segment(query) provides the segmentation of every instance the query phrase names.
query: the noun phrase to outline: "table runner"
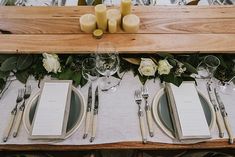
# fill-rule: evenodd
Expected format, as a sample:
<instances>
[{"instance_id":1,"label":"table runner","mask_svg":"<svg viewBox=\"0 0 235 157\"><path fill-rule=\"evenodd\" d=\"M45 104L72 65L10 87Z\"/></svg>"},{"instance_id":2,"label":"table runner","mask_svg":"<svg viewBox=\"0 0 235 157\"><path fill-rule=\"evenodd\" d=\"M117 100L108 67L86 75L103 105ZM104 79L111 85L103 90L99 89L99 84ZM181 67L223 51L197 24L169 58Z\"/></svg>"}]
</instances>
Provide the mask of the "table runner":
<instances>
[{"instance_id":1,"label":"table runner","mask_svg":"<svg viewBox=\"0 0 235 157\"><path fill-rule=\"evenodd\" d=\"M17 138L13 138L11 135L6 143L0 142L2 144L40 144L45 143L45 144L68 145L102 144L107 143L111 143L133 141L140 141L142 140L140 131L138 115L137 116L138 107L135 103L134 98L134 90L141 88L141 84L138 78L133 76L131 72L126 73L121 82L120 86L117 87L117 91L113 93L106 93L100 92L100 102L98 122L97 132L97 136L94 142L90 143L88 138L84 140L82 137L83 136L85 120L84 119L79 129L71 136L67 139L62 141L52 141L48 142L36 140L34 141L28 139L28 136L23 125L21 127ZM23 87L24 85L17 81L14 81L4 95L0 101L0 136L3 137L3 132L7 124L9 117L10 112L15 104L15 99L17 95L17 90ZM234 134L235 134L235 106L234 102L235 98L235 91L233 94L225 95L221 95L223 101L226 107ZM169 143L177 143L163 133L163 131L154 122L154 132L155 136L151 139L148 135L148 141L154 142ZM156 94L162 87L160 80L156 79L157 80L149 80L146 84L149 89L150 96L149 97L149 102L152 102L153 98ZM207 98L208 98L206 87L206 80L197 80L199 90L204 93ZM32 85L32 95L39 90L37 86L38 82L33 79L31 79L27 82ZM88 85L84 85L86 86L79 88L87 101L87 97ZM213 139L218 139L218 130L216 124L212 131L212 135ZM94 94L95 86L98 81L93 83L93 92ZM225 133L225 138L227 137L227 133Z\"/></svg>"}]
</instances>

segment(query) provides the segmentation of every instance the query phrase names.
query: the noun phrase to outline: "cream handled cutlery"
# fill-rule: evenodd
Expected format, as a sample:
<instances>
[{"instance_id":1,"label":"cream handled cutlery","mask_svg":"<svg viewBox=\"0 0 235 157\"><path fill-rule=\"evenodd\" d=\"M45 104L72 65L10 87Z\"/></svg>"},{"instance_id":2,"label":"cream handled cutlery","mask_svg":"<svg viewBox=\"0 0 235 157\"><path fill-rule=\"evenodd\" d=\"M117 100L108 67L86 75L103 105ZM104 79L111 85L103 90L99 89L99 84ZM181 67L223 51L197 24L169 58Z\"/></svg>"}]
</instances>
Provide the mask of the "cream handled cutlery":
<instances>
[{"instance_id":1,"label":"cream handled cutlery","mask_svg":"<svg viewBox=\"0 0 235 157\"><path fill-rule=\"evenodd\" d=\"M232 144L233 144L234 140L233 142L233 134L231 126L228 119L228 115L225 109L225 107L216 88L214 90L218 104L219 104L220 111L222 115L226 129L228 133L229 139L229 143Z\"/></svg>"},{"instance_id":2,"label":"cream handled cutlery","mask_svg":"<svg viewBox=\"0 0 235 157\"><path fill-rule=\"evenodd\" d=\"M140 126L142 137L142 139L143 143L147 143L146 129L145 126L144 119L144 115L143 111L141 107L142 97L141 92L140 90L136 90L134 95L135 101L138 106L139 110L138 108L138 113Z\"/></svg>"},{"instance_id":3,"label":"cream handled cutlery","mask_svg":"<svg viewBox=\"0 0 235 157\"><path fill-rule=\"evenodd\" d=\"M96 136L97 124L98 114L99 100L99 94L98 87L97 85L95 92L95 98L94 107L93 116L92 127L92 131L91 135L90 142L93 142Z\"/></svg>"},{"instance_id":4,"label":"cream handled cutlery","mask_svg":"<svg viewBox=\"0 0 235 157\"><path fill-rule=\"evenodd\" d=\"M142 96L145 100L145 107L147 118L148 127L149 131L150 137L153 137L154 135L153 129L153 125L151 113L151 107L148 102L148 96L149 98L148 90L146 86L143 86L142 89Z\"/></svg>"},{"instance_id":5,"label":"cream handled cutlery","mask_svg":"<svg viewBox=\"0 0 235 157\"><path fill-rule=\"evenodd\" d=\"M216 115L216 121L218 126L219 132L219 137L221 137L221 139L224 135L224 131L225 129L223 123L222 116L221 114L218 106L215 99L213 97L213 91L210 83L207 83L207 89L209 97L210 100L214 108Z\"/></svg>"},{"instance_id":6,"label":"cream handled cutlery","mask_svg":"<svg viewBox=\"0 0 235 157\"><path fill-rule=\"evenodd\" d=\"M31 93L31 86L29 85L28 84L25 88L24 97L23 95L24 100L22 104L19 109L19 112L17 112L16 117L16 122L13 129L13 137L16 137L18 133L19 129L21 123L24 110L26 102L26 100L30 97Z\"/></svg>"},{"instance_id":7,"label":"cream handled cutlery","mask_svg":"<svg viewBox=\"0 0 235 157\"><path fill-rule=\"evenodd\" d=\"M91 116L92 101L92 84L90 84L88 91L88 98L87 107L86 116L85 125L85 129L84 133L83 138L84 139L87 137L90 124Z\"/></svg>"},{"instance_id":8,"label":"cream handled cutlery","mask_svg":"<svg viewBox=\"0 0 235 157\"><path fill-rule=\"evenodd\" d=\"M17 113L18 105L23 99L24 89L19 89L18 91L18 95L16 100L16 104L12 111L11 110L10 119L8 125L4 133L3 140L5 142L6 142L9 136L11 130L13 126L14 120L15 122L15 117Z\"/></svg>"}]
</instances>

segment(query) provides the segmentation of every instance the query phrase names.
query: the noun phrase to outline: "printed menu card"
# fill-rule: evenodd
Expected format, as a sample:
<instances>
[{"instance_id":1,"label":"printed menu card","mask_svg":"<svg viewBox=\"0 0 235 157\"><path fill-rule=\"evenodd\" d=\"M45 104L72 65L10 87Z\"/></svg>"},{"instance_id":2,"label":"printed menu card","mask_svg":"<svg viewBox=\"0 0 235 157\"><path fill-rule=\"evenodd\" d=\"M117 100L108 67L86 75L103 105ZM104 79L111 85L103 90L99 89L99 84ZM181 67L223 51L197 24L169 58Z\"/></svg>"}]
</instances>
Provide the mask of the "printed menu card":
<instances>
[{"instance_id":1,"label":"printed menu card","mask_svg":"<svg viewBox=\"0 0 235 157\"><path fill-rule=\"evenodd\" d=\"M72 81L68 80L64 80L66 81L53 81L45 82L43 85L35 113L33 120L33 124L31 130L30 138L33 139L63 139L65 136L67 124L69 110L71 94Z\"/></svg>"},{"instance_id":2,"label":"printed menu card","mask_svg":"<svg viewBox=\"0 0 235 157\"><path fill-rule=\"evenodd\" d=\"M179 140L190 139L206 139L211 137L209 128L206 119L204 111L194 82L192 81L185 81L178 87L170 83L167 83L166 86L167 95L169 103L170 108L172 112L173 122L175 130Z\"/></svg>"}]
</instances>

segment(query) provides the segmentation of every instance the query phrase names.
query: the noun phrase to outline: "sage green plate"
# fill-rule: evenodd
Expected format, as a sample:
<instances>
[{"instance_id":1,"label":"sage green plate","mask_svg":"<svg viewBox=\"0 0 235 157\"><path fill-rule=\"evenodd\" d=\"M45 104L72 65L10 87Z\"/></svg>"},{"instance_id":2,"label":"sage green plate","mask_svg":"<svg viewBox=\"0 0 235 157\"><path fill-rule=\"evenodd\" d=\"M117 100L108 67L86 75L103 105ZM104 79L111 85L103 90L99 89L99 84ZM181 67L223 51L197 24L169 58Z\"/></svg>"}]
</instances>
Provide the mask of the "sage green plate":
<instances>
[{"instance_id":1,"label":"sage green plate","mask_svg":"<svg viewBox=\"0 0 235 157\"><path fill-rule=\"evenodd\" d=\"M72 87L71 100L69 114L68 122L67 125L67 129L65 138L67 138L73 134L79 127L84 117L85 113L85 103L84 98L81 93L82 92L78 91L75 87ZM25 128L28 133L29 133L35 112L37 105L38 100L40 92L39 90L33 97L31 97L26 106L23 119Z\"/></svg>"},{"instance_id":2,"label":"sage green plate","mask_svg":"<svg viewBox=\"0 0 235 157\"><path fill-rule=\"evenodd\" d=\"M158 125L169 137L174 138L175 138L174 131L174 129L171 116L169 109L169 108L166 95L164 89L161 89L154 98L152 106L152 110L153 116L155 121ZM204 111L209 128L212 129L214 125L215 121L215 115L213 107L209 100L200 92L198 90L199 97Z\"/></svg>"}]
</instances>

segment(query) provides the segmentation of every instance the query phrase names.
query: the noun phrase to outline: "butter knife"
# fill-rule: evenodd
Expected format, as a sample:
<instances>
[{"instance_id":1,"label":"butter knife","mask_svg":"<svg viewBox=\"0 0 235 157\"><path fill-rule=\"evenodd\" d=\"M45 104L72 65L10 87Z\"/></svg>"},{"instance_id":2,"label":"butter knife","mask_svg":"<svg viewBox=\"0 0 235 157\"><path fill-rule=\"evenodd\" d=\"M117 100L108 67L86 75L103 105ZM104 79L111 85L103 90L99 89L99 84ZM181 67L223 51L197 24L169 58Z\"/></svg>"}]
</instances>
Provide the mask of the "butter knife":
<instances>
[{"instance_id":1,"label":"butter knife","mask_svg":"<svg viewBox=\"0 0 235 157\"><path fill-rule=\"evenodd\" d=\"M99 100L98 85L95 92L95 101L93 115L92 130L91 139L90 137L90 142L93 142L96 136L96 132L97 122L98 114Z\"/></svg>"},{"instance_id":2,"label":"butter knife","mask_svg":"<svg viewBox=\"0 0 235 157\"><path fill-rule=\"evenodd\" d=\"M222 137L224 136L224 128L225 130L223 123L222 116L219 109L215 99L213 97L213 91L210 83L207 83L207 89L209 97L210 100L214 108L216 115L216 121L218 126L219 132L219 137L223 138Z\"/></svg>"},{"instance_id":3,"label":"butter knife","mask_svg":"<svg viewBox=\"0 0 235 157\"><path fill-rule=\"evenodd\" d=\"M232 144L233 144L234 140L233 142L233 134L232 129L230 123L228 119L228 115L225 109L225 107L218 92L216 88L214 90L218 104L219 104L219 106L224 122L225 126L229 136L229 143Z\"/></svg>"},{"instance_id":4,"label":"butter knife","mask_svg":"<svg viewBox=\"0 0 235 157\"><path fill-rule=\"evenodd\" d=\"M85 129L84 133L83 138L84 139L87 137L90 124L91 116L92 101L92 84L90 84L88 91L88 97L87 101L88 99L87 104L86 116L85 125Z\"/></svg>"}]
</instances>

